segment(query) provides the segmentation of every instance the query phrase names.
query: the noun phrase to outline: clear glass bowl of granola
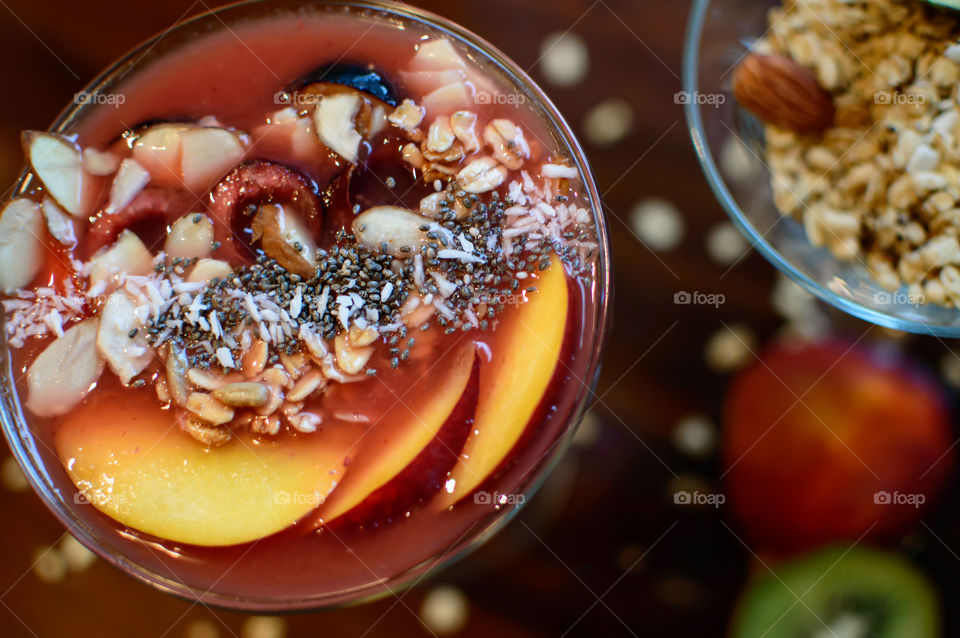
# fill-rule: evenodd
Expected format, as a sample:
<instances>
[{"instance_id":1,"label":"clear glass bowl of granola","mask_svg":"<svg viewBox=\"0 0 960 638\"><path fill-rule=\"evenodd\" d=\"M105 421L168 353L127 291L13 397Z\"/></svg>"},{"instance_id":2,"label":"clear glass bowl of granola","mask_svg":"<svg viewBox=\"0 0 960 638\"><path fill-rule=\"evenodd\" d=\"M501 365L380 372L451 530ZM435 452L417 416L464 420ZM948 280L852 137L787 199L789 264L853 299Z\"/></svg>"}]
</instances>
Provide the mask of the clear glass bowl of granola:
<instances>
[{"instance_id":1,"label":"clear glass bowl of granola","mask_svg":"<svg viewBox=\"0 0 960 638\"><path fill-rule=\"evenodd\" d=\"M288 1L234 4L176 26L127 55L89 85L48 131L23 133L26 171L0 214L0 296L4 309L0 411L4 434L35 491L77 538L122 571L167 593L235 609L283 611L336 606L395 593L476 547L503 526L536 489L567 447L596 378L609 313L609 248L597 189L580 146L554 106L522 70L481 38L437 16L393 2Z\"/></svg>"},{"instance_id":2,"label":"clear glass bowl of granola","mask_svg":"<svg viewBox=\"0 0 960 638\"><path fill-rule=\"evenodd\" d=\"M960 336L955 245L957 196L954 168L957 113L955 88L960 69L947 51L957 40L956 16L919 2L845 3L831 0L803 3L769 1L697 0L693 5L685 41L682 96L695 150L711 187L724 209L756 249L782 272L821 299L861 319L891 328L946 337ZM801 135L767 126L733 99L733 79L738 66L751 54L784 56L804 67L821 87L827 86L837 109L833 126L823 134Z\"/></svg>"}]
</instances>

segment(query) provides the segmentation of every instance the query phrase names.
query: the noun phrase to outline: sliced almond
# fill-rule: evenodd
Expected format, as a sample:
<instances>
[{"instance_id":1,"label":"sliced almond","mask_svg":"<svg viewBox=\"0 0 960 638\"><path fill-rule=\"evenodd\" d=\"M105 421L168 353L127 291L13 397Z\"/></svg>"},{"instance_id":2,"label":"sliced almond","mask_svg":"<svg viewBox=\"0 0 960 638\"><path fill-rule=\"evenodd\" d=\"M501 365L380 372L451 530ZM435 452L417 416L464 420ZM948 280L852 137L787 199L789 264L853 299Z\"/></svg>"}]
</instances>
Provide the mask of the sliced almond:
<instances>
[{"instance_id":1,"label":"sliced almond","mask_svg":"<svg viewBox=\"0 0 960 638\"><path fill-rule=\"evenodd\" d=\"M4 293L9 294L30 283L37 275L43 264L43 246L40 239L43 235L43 217L38 204L30 199L19 198L10 201L0 213L0 288Z\"/></svg>"},{"instance_id":2,"label":"sliced almond","mask_svg":"<svg viewBox=\"0 0 960 638\"><path fill-rule=\"evenodd\" d=\"M52 197L44 197L42 205L42 210L47 226L49 233L60 243L69 248L75 247L78 242L73 218L62 209Z\"/></svg>"},{"instance_id":3,"label":"sliced almond","mask_svg":"<svg viewBox=\"0 0 960 638\"><path fill-rule=\"evenodd\" d=\"M206 215L198 213L190 213L177 220L172 226L166 238L164 249L168 256L175 258L189 259L194 258L206 258L212 251L212 243L214 239L214 230L212 221Z\"/></svg>"},{"instance_id":4,"label":"sliced almond","mask_svg":"<svg viewBox=\"0 0 960 638\"><path fill-rule=\"evenodd\" d=\"M352 225L354 233L360 243L373 251L380 252L384 250L395 257L412 257L426 239L426 233L420 227L430 224L429 220L406 209L390 206L379 206L367 210L356 217Z\"/></svg>"},{"instance_id":5,"label":"sliced almond","mask_svg":"<svg viewBox=\"0 0 960 638\"><path fill-rule=\"evenodd\" d=\"M109 151L101 151L91 148L87 148L82 151L82 164L87 173L97 176L109 176L117 171L121 161L120 157Z\"/></svg>"},{"instance_id":6,"label":"sliced almond","mask_svg":"<svg viewBox=\"0 0 960 638\"><path fill-rule=\"evenodd\" d=\"M122 161L117 171L111 186L109 203L103 212L107 214L116 214L132 202L135 197L143 190L150 180L150 173L134 159L128 158Z\"/></svg>"},{"instance_id":7,"label":"sliced almond","mask_svg":"<svg viewBox=\"0 0 960 638\"><path fill-rule=\"evenodd\" d=\"M228 406L235 407L259 407L265 405L270 397L270 389L266 384L250 382L240 382L225 385L213 392L212 396Z\"/></svg>"},{"instance_id":8,"label":"sliced almond","mask_svg":"<svg viewBox=\"0 0 960 638\"><path fill-rule=\"evenodd\" d=\"M104 362L98 352L96 345L99 319L94 318L79 323L70 328L60 337L48 345L34 360L27 373L28 398L26 407L37 416L48 417L64 414L81 402L97 382L104 369Z\"/></svg>"},{"instance_id":9,"label":"sliced almond","mask_svg":"<svg viewBox=\"0 0 960 638\"><path fill-rule=\"evenodd\" d=\"M151 173L152 180L161 184L175 186L181 186L181 164L182 152L181 135L192 127L184 124L160 124L148 128L137 137L132 150L132 157Z\"/></svg>"},{"instance_id":10,"label":"sliced almond","mask_svg":"<svg viewBox=\"0 0 960 638\"><path fill-rule=\"evenodd\" d=\"M233 270L229 263L221 260L206 258L201 258L190 271L186 279L189 282L193 283L208 282L214 279L224 279L231 275Z\"/></svg>"},{"instance_id":11,"label":"sliced almond","mask_svg":"<svg viewBox=\"0 0 960 638\"><path fill-rule=\"evenodd\" d=\"M353 164L357 163L359 147L362 140L361 134L357 131L356 120L362 104L360 96L350 92L343 92L322 97L316 107L313 114L315 129L319 138L324 145L347 161Z\"/></svg>"},{"instance_id":12,"label":"sliced almond","mask_svg":"<svg viewBox=\"0 0 960 638\"><path fill-rule=\"evenodd\" d=\"M231 421L234 416L234 410L208 394L198 392L194 392L189 395L186 402L185 407L204 422L211 425L222 425Z\"/></svg>"},{"instance_id":13,"label":"sliced almond","mask_svg":"<svg viewBox=\"0 0 960 638\"><path fill-rule=\"evenodd\" d=\"M62 136L32 131L28 131L22 134L22 141L28 161L47 192L70 214L76 216L85 216L90 212L91 198L90 178L84 171L81 151L78 145Z\"/></svg>"},{"instance_id":14,"label":"sliced almond","mask_svg":"<svg viewBox=\"0 0 960 638\"><path fill-rule=\"evenodd\" d=\"M116 277L124 275L143 276L149 275L153 268L153 257L138 236L129 230L124 230L119 236L115 243L109 247L102 249L91 259L91 271L90 278L91 288L99 282L107 282Z\"/></svg>"},{"instance_id":15,"label":"sliced almond","mask_svg":"<svg viewBox=\"0 0 960 638\"><path fill-rule=\"evenodd\" d=\"M101 355L123 384L128 384L150 364L154 355L146 340L142 326L136 317L136 306L128 294L123 290L118 290L109 296L103 308L97 336L97 348Z\"/></svg>"},{"instance_id":16,"label":"sliced almond","mask_svg":"<svg viewBox=\"0 0 960 638\"><path fill-rule=\"evenodd\" d=\"M464 191L475 194L487 192L500 186L506 178L508 173L507 169L499 164L494 158L484 157L472 161L465 167L457 173L456 178L459 185Z\"/></svg>"},{"instance_id":17,"label":"sliced almond","mask_svg":"<svg viewBox=\"0 0 960 638\"><path fill-rule=\"evenodd\" d=\"M181 132L181 173L184 185L190 190L196 193L204 193L242 160L246 152L245 145L237 135L226 129L214 127L203 127Z\"/></svg>"}]
</instances>

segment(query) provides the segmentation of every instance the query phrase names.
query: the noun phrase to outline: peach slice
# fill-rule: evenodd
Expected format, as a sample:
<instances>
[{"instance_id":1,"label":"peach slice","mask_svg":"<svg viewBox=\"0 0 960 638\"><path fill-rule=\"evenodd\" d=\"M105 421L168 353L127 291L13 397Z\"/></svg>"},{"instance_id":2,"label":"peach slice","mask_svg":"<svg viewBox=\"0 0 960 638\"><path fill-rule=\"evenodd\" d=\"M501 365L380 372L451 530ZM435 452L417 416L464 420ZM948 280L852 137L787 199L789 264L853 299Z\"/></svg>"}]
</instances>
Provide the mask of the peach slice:
<instances>
[{"instance_id":1,"label":"peach slice","mask_svg":"<svg viewBox=\"0 0 960 638\"><path fill-rule=\"evenodd\" d=\"M292 440L254 440L238 436L214 450L204 447L177 428L171 413L137 405L138 398L122 399L95 399L65 416L58 427L55 442L60 459L85 500L121 524L170 541L205 546L224 546L254 541L287 528L321 504L342 477L345 454L355 433L337 427Z\"/></svg>"},{"instance_id":2,"label":"peach slice","mask_svg":"<svg viewBox=\"0 0 960 638\"><path fill-rule=\"evenodd\" d=\"M318 520L324 525L359 507L365 510L368 497L397 480L403 474L405 486L399 491L408 492L420 491L407 483L417 483L424 476L406 476L406 472L447 428L468 427L470 414L461 414L457 409L469 385L476 356L472 344L454 353L450 369L436 384L432 383L424 392L415 392L416 399L405 398L384 416L382 421L402 420L402 425L385 436L373 429L361 442L341 485L318 512ZM452 461L460 449L458 444L453 451L442 449L438 452L448 452ZM397 499L395 494L391 501L416 499Z\"/></svg>"},{"instance_id":3,"label":"peach slice","mask_svg":"<svg viewBox=\"0 0 960 638\"><path fill-rule=\"evenodd\" d=\"M568 288L563 266L554 258L551 266L536 282L537 289L512 317L508 315L499 329L501 347L494 350L499 354L481 372L479 401L472 435L467 439L463 453L438 501L441 508L447 508L472 492L498 468L520 439L551 380L557 367L565 333L568 310Z\"/></svg>"}]
</instances>

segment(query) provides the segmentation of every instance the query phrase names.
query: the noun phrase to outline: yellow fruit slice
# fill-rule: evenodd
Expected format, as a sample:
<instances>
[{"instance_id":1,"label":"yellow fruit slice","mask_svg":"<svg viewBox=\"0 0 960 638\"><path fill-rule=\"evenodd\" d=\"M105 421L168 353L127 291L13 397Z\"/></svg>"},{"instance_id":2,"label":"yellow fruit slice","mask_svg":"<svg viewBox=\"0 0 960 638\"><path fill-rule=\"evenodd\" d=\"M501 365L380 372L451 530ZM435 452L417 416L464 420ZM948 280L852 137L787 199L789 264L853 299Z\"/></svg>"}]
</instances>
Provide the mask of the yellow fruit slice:
<instances>
[{"instance_id":1,"label":"yellow fruit slice","mask_svg":"<svg viewBox=\"0 0 960 638\"><path fill-rule=\"evenodd\" d=\"M373 429L361 442L342 483L319 511L319 518L327 524L358 506L371 494L389 483L406 469L435 438L444 426L456 427L464 424L448 424L449 419L465 391L473 369L475 355L472 343L453 354L453 362L441 378L429 377L422 382L423 387L408 393L409 398L399 402L382 420L400 419L400 427L385 434Z\"/></svg>"},{"instance_id":2,"label":"yellow fruit slice","mask_svg":"<svg viewBox=\"0 0 960 638\"><path fill-rule=\"evenodd\" d=\"M223 546L253 541L288 527L319 506L343 476L343 464L352 434L340 426L287 441L258 441L236 437L222 447L208 449L184 433L173 422L171 415L152 406L145 408L115 395L107 400L98 399L68 414L61 422L56 435L56 449L69 474L86 501L125 526L171 541L207 546Z\"/></svg>"},{"instance_id":3,"label":"yellow fruit slice","mask_svg":"<svg viewBox=\"0 0 960 638\"><path fill-rule=\"evenodd\" d=\"M561 264L555 258L550 268L542 274L528 300L498 328L499 334L495 357L481 372L479 402L473 432L467 441L460 459L451 474L452 481L438 498L439 507L446 508L472 492L501 464L521 437L551 380L558 362L565 334L569 300L567 280Z\"/></svg>"}]
</instances>

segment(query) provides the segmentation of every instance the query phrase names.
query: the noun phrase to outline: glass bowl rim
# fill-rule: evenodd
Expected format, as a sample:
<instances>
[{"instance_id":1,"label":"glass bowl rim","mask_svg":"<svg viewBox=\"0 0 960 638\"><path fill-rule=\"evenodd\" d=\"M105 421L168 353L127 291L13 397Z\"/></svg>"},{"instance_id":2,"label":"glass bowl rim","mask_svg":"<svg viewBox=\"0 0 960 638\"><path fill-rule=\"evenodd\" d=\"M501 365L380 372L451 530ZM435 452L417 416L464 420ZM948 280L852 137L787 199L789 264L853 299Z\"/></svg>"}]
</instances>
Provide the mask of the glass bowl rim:
<instances>
[{"instance_id":1,"label":"glass bowl rim","mask_svg":"<svg viewBox=\"0 0 960 638\"><path fill-rule=\"evenodd\" d=\"M611 250L608 230L596 181L582 147L558 109L527 73L496 47L478 35L448 19L424 9L391 0L243 0L210 9L159 32L118 58L81 90L94 95L167 36L215 18L221 24L214 29L230 28L219 16L258 6L274 9L317 6L367 10L411 20L450 37L476 51L534 98L534 105L570 151L581 175L586 196L590 203L599 247L594 277L596 330L588 336L586 375L563 421L563 430L522 487L528 500L542 485L569 446L598 379L601 357L609 336L611 324ZM11 382L14 377L5 328L0 335L0 359L5 359L0 387L0 419L5 438L35 493L67 530L108 564L151 587L187 601L240 612L279 613L331 609L367 602L395 594L424 580L470 553L503 528L519 512L520 506L505 509L483 521L481 528L471 531L438 556L432 556L394 576L353 588L311 597L287 598L278 596L244 597L217 594L165 577L103 546L98 532L76 515L42 471L43 464L36 458L22 406ZM62 110L48 130L61 133L90 107L86 104L73 104ZM23 169L13 193L21 195L30 185L30 170Z\"/></svg>"},{"instance_id":2,"label":"glass bowl rim","mask_svg":"<svg viewBox=\"0 0 960 638\"><path fill-rule=\"evenodd\" d=\"M722 176L715 160L715 156L706 137L700 107L695 100L685 100L684 110L692 143L701 168L714 195L736 227L759 253L782 273L819 299L859 319L884 327L918 334L951 338L960 337L960 325L933 324L898 316L869 307L835 292L807 275L776 249L752 223L735 199ZM687 95L697 95L699 87L698 78L701 40L707 20L707 13L712 0L693 0L687 24L683 49L682 72L682 88Z\"/></svg>"}]
</instances>

